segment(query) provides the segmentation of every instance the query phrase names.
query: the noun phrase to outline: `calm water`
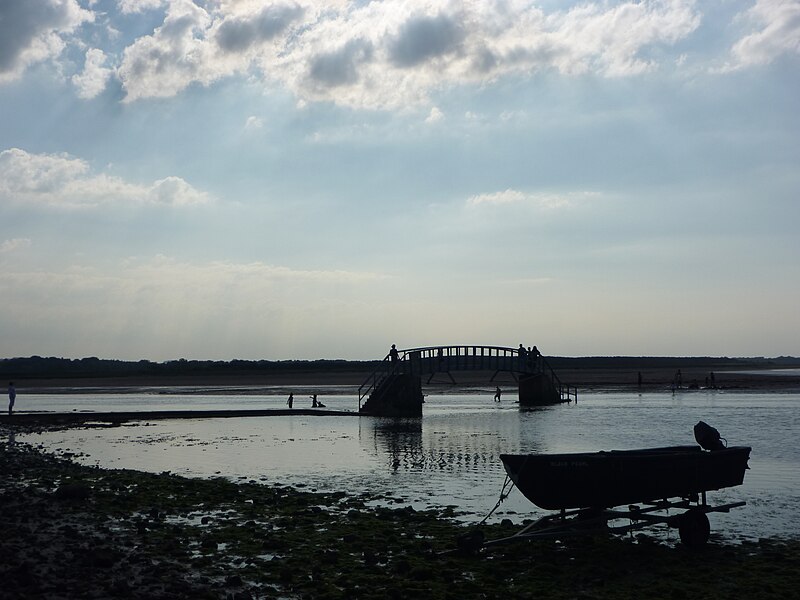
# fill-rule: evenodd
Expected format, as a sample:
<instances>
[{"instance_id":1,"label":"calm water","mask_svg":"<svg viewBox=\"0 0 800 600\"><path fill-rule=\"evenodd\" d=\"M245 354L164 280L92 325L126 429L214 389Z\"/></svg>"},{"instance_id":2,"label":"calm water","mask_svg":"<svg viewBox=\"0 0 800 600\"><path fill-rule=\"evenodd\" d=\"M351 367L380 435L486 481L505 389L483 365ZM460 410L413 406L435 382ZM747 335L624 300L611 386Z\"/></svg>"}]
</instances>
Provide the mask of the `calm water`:
<instances>
[{"instance_id":1,"label":"calm water","mask_svg":"<svg viewBox=\"0 0 800 600\"><path fill-rule=\"evenodd\" d=\"M716 427L731 445L750 445L753 449L744 486L708 493L712 504L746 500L748 505L727 514L710 514L713 533L733 541L768 536L797 536L800 531L800 417L800 394L772 394L726 393L710 391L638 395L634 393L582 394L579 403L522 411L510 399L497 405L488 391L483 394L429 394L422 419L397 421L353 416L325 417L299 416L158 421L106 429L88 429L17 436L17 441L44 445L48 449L83 453L79 460L87 464L207 477L221 475L235 480L246 479L325 490L381 493L418 508L454 505L467 522L478 521L494 507L505 476L498 454L509 452L562 452L607 450L694 443L692 427L700 419ZM174 390L170 394L26 395L17 399L20 410L147 410L193 408L237 408L284 407L286 397L284 388L280 394L250 395ZM492 519L512 518L515 522L544 514L514 490ZM329 408L356 410L355 396L330 390L321 398ZM311 406L306 393L295 393L295 406Z\"/></svg>"}]
</instances>

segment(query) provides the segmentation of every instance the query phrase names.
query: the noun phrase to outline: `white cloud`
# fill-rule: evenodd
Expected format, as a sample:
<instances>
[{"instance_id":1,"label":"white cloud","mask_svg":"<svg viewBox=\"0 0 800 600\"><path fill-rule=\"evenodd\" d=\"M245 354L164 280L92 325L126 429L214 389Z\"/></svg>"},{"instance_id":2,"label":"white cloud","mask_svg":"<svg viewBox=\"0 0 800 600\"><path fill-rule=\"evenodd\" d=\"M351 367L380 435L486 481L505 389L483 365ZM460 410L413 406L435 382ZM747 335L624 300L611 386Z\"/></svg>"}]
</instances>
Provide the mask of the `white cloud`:
<instances>
[{"instance_id":1,"label":"white cloud","mask_svg":"<svg viewBox=\"0 0 800 600\"><path fill-rule=\"evenodd\" d=\"M323 5L307 0L269 4L236 2L207 5L207 11L186 0L171 0L163 24L150 35L141 37L126 49L118 72L129 100L176 95L194 82L205 86L231 74L261 74L266 84L276 83L294 92L300 101L332 101L342 105L372 108L394 108L428 102L431 92L443 86L488 82L509 74L525 76L549 68L568 75L590 72L609 77L634 75L658 66L654 58L647 58L650 48L674 44L692 33L701 22L692 0L648 0L637 2L583 4L567 10L547 13L533 3L522 0L500 4L471 0L460 3L390 1L375 3L334 2Z\"/></svg>"},{"instance_id":2,"label":"white cloud","mask_svg":"<svg viewBox=\"0 0 800 600\"><path fill-rule=\"evenodd\" d=\"M546 27L542 37L546 40L544 45L531 47L563 73L596 72L606 76L619 76L634 75L654 68L656 64L641 57L641 51L651 46L673 44L691 34L700 25L700 16L694 11L694 2L677 0L627 2L611 7L606 4L589 4L581 5L561 15L557 14L546 18L550 26Z\"/></svg>"},{"instance_id":3,"label":"white cloud","mask_svg":"<svg viewBox=\"0 0 800 600\"><path fill-rule=\"evenodd\" d=\"M141 13L146 11L160 8L167 4L168 0L117 0L118 6L123 14Z\"/></svg>"},{"instance_id":4,"label":"white cloud","mask_svg":"<svg viewBox=\"0 0 800 600\"><path fill-rule=\"evenodd\" d=\"M431 124L436 123L444 119L444 114L439 108L434 106L431 109L429 114L425 120L426 123Z\"/></svg>"},{"instance_id":5,"label":"white cloud","mask_svg":"<svg viewBox=\"0 0 800 600\"><path fill-rule=\"evenodd\" d=\"M473 196L467 199L466 204L469 208L483 205L490 206L520 204L531 206L545 210L552 210L571 206L578 199L598 195L593 193L585 192L566 194L534 193L526 193L511 189L492 193L487 193Z\"/></svg>"},{"instance_id":6,"label":"white cloud","mask_svg":"<svg viewBox=\"0 0 800 600\"><path fill-rule=\"evenodd\" d=\"M527 196L521 192L516 190L507 189L507 190L499 192L481 194L473 196L467 199L467 206L477 206L483 204L493 205L514 203L523 201Z\"/></svg>"},{"instance_id":7,"label":"white cloud","mask_svg":"<svg viewBox=\"0 0 800 600\"><path fill-rule=\"evenodd\" d=\"M207 201L207 195L194 188L184 180L178 177L171 176L157 181L152 186L148 186L146 196L147 200L152 203L162 205L187 206L191 205L202 204Z\"/></svg>"},{"instance_id":8,"label":"white cloud","mask_svg":"<svg viewBox=\"0 0 800 600\"><path fill-rule=\"evenodd\" d=\"M94 98L104 90L107 82L113 73L113 70L104 66L106 62L106 56L102 50L93 48L86 51L85 65L83 72L72 77L72 82L78 89L78 93L79 97L86 99Z\"/></svg>"},{"instance_id":9,"label":"white cloud","mask_svg":"<svg viewBox=\"0 0 800 600\"><path fill-rule=\"evenodd\" d=\"M93 174L87 162L64 154L31 154L16 147L0 152L0 200L11 203L55 207L67 209L88 208L118 204L142 205L146 204L180 206L203 203L208 200L207 196L178 177L167 177L148 186L129 183L117 177L104 174Z\"/></svg>"},{"instance_id":10,"label":"white cloud","mask_svg":"<svg viewBox=\"0 0 800 600\"><path fill-rule=\"evenodd\" d=\"M732 47L733 63L726 65L726 70L766 64L785 54L800 54L800 0L757 0L756 4L743 14L743 18L759 29L741 39Z\"/></svg>"},{"instance_id":11,"label":"white cloud","mask_svg":"<svg viewBox=\"0 0 800 600\"><path fill-rule=\"evenodd\" d=\"M93 12L82 9L76 0L11 0L0 2L0 82L17 79L28 66L58 56L65 46L64 37L70 34L83 23L93 21L94 17Z\"/></svg>"},{"instance_id":12,"label":"white cloud","mask_svg":"<svg viewBox=\"0 0 800 600\"><path fill-rule=\"evenodd\" d=\"M210 53L211 47L200 37L212 22L205 10L188 0L175 0L168 9L163 23L152 35L139 38L124 51L123 61L118 70L118 75L127 92L126 100L130 101L145 97L172 97L193 82L209 84L221 76Z\"/></svg>"},{"instance_id":13,"label":"white cloud","mask_svg":"<svg viewBox=\"0 0 800 600\"><path fill-rule=\"evenodd\" d=\"M246 121L245 126L245 130L255 130L263 128L263 121L261 118L254 116L249 116Z\"/></svg>"},{"instance_id":14,"label":"white cloud","mask_svg":"<svg viewBox=\"0 0 800 600\"><path fill-rule=\"evenodd\" d=\"M28 238L14 238L12 239L6 240L0 243L0 254L9 253L17 251L31 246L31 240Z\"/></svg>"}]
</instances>

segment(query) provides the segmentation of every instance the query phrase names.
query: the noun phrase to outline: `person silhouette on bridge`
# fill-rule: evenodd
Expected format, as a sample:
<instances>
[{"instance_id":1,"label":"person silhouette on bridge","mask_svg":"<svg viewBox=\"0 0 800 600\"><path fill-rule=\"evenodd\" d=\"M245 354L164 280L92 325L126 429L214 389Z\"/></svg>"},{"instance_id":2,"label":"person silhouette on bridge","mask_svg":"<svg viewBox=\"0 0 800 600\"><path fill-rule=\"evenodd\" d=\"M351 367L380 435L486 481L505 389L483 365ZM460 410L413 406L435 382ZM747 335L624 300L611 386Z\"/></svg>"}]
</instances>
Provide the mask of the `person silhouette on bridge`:
<instances>
[{"instance_id":1,"label":"person silhouette on bridge","mask_svg":"<svg viewBox=\"0 0 800 600\"><path fill-rule=\"evenodd\" d=\"M393 362L394 363L398 361L399 357L397 349L395 344L392 344L391 347L389 354L391 362Z\"/></svg>"},{"instance_id":2,"label":"person silhouette on bridge","mask_svg":"<svg viewBox=\"0 0 800 600\"><path fill-rule=\"evenodd\" d=\"M497 386L496 391L494 397L494 401L496 402L500 402L501 400L501 390L498 385L498 388Z\"/></svg>"}]
</instances>

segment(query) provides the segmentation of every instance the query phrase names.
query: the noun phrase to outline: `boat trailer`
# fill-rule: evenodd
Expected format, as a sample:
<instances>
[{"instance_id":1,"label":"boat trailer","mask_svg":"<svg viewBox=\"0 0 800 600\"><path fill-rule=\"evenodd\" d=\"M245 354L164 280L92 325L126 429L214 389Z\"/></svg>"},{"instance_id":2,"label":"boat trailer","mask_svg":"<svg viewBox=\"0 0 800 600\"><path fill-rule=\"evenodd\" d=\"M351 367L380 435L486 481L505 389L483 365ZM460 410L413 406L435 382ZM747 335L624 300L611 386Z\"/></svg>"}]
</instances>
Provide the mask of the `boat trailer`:
<instances>
[{"instance_id":1,"label":"boat trailer","mask_svg":"<svg viewBox=\"0 0 800 600\"><path fill-rule=\"evenodd\" d=\"M706 491L684 498L642 502L623 508L584 508L560 511L546 515L526 525L514 535L486 541L482 531L476 527L473 531L457 538L458 551L469 552L521 540L550 539L605 533L623 534L659 524L664 524L671 528L677 528L681 542L691 548L701 547L708 541L710 534L710 524L706 514L716 512L728 513L731 509L746 506L745 500L714 506L708 505ZM478 528L491 516L515 486L506 479L496 507L479 523ZM656 514L671 510L684 510L679 514ZM608 522L627 520L628 524L612 525Z\"/></svg>"}]
</instances>

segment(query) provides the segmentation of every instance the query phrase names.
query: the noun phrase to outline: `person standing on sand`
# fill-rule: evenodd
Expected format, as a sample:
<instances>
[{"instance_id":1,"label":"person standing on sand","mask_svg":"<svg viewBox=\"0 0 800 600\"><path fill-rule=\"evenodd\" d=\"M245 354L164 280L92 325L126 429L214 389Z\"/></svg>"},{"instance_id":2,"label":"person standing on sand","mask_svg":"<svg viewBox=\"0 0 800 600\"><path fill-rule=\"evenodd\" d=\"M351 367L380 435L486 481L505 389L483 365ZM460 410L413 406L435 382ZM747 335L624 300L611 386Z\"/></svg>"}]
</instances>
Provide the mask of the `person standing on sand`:
<instances>
[{"instance_id":1,"label":"person standing on sand","mask_svg":"<svg viewBox=\"0 0 800 600\"><path fill-rule=\"evenodd\" d=\"M10 417L12 413L15 402L16 396L16 392L14 382L9 382L8 390L9 402L8 413Z\"/></svg>"},{"instance_id":2,"label":"person standing on sand","mask_svg":"<svg viewBox=\"0 0 800 600\"><path fill-rule=\"evenodd\" d=\"M502 393L500 387L499 389L499 385L496 389L496 392L494 396L494 401L496 402L500 402L501 394Z\"/></svg>"},{"instance_id":3,"label":"person standing on sand","mask_svg":"<svg viewBox=\"0 0 800 600\"><path fill-rule=\"evenodd\" d=\"M317 396L317 394L312 394L314 395L310 396L312 400L312 408L314 408L318 407Z\"/></svg>"},{"instance_id":4,"label":"person standing on sand","mask_svg":"<svg viewBox=\"0 0 800 600\"><path fill-rule=\"evenodd\" d=\"M293 406L293 393L290 393L287 402L287 404L290 410Z\"/></svg>"}]
</instances>

